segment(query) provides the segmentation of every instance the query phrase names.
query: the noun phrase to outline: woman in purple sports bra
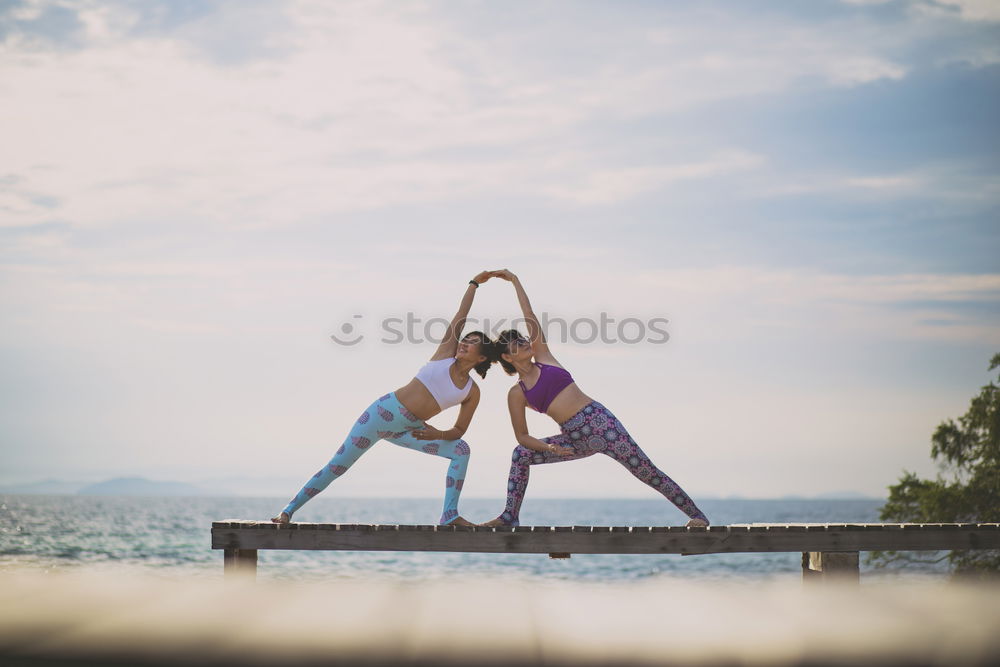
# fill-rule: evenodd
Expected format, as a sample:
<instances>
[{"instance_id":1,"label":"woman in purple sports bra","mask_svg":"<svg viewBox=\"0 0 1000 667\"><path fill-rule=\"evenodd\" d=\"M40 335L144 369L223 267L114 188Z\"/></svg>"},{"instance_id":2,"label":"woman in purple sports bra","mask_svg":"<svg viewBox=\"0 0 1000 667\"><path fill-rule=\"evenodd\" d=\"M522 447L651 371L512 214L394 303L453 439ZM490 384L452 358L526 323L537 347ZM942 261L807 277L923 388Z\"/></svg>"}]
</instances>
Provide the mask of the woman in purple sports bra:
<instances>
[{"instance_id":1,"label":"woman in purple sports bra","mask_svg":"<svg viewBox=\"0 0 1000 667\"><path fill-rule=\"evenodd\" d=\"M505 269L492 274L513 284L528 327L530 340L525 338L516 330L504 331L496 340L501 364L509 375L518 374L519 382L508 392L508 404L518 445L514 450L508 482L506 510L498 517L482 526L519 525L519 511L528 482L530 465L576 460L600 453L611 457L623 465L637 478L663 495L689 517L688 526L708 526L708 519L692 500L674 481L655 466L631 437L618 419L606 408L582 392L569 373L552 356L526 294L517 277ZM561 434L539 439L528 434L525 410L528 406L537 411L548 415L560 425Z\"/></svg>"}]
</instances>

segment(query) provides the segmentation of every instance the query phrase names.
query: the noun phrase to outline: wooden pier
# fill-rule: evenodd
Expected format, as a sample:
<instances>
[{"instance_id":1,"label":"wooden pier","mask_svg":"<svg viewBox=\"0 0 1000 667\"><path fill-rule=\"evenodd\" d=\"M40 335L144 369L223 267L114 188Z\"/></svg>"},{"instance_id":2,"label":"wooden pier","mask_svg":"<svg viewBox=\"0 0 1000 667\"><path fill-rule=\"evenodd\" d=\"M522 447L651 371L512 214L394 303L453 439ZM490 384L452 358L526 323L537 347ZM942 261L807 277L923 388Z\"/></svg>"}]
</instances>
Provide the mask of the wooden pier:
<instances>
[{"instance_id":1,"label":"wooden pier","mask_svg":"<svg viewBox=\"0 0 1000 667\"><path fill-rule=\"evenodd\" d=\"M259 549L361 551L408 551L548 554L552 557L568 557L572 554L670 554L693 555L720 553L801 552L804 578L810 579L837 578L858 579L860 551L932 551L982 549L1000 549L1000 523L946 524L885 523L871 524L740 524L696 528L676 527L530 526L493 528L421 525L380 525L296 523L280 525L269 522L226 520L212 523L212 548L224 550L225 573L255 574Z\"/></svg>"}]
</instances>

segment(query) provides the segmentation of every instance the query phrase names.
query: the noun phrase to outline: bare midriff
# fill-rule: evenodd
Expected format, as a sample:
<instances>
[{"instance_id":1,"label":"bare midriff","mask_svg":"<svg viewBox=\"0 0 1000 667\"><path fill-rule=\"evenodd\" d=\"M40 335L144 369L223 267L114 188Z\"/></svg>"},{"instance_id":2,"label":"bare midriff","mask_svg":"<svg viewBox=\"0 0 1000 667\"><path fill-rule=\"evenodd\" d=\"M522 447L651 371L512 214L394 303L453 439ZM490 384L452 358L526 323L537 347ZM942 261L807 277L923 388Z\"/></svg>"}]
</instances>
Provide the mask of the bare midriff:
<instances>
[{"instance_id":1,"label":"bare midriff","mask_svg":"<svg viewBox=\"0 0 1000 667\"><path fill-rule=\"evenodd\" d=\"M555 397L549 405L546 414L560 424L568 420L587 405L594 400L587 395L574 383L568 385L561 391Z\"/></svg>"},{"instance_id":2,"label":"bare midriff","mask_svg":"<svg viewBox=\"0 0 1000 667\"><path fill-rule=\"evenodd\" d=\"M427 420L441 412L439 404L424 384L414 377L409 383L395 390L396 397L403 406L421 420Z\"/></svg>"}]
</instances>

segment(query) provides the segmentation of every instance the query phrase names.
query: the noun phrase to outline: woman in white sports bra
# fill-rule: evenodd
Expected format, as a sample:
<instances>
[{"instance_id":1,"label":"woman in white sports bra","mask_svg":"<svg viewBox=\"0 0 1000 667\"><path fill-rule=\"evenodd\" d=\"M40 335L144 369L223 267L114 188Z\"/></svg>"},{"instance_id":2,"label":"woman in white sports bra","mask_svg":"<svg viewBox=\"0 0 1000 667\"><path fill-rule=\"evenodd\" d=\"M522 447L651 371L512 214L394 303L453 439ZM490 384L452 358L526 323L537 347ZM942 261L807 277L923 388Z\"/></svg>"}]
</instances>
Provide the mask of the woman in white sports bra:
<instances>
[{"instance_id":1,"label":"woman in white sports bra","mask_svg":"<svg viewBox=\"0 0 1000 667\"><path fill-rule=\"evenodd\" d=\"M474 369L483 377L496 358L492 342L483 332L473 332L459 338L478 286L490 278L492 273L484 271L471 280L459 307L437 351L408 384L376 400L357 419L350 433L329 463L312 477L272 522L288 523L294 512L345 472L376 442L384 439L396 445L451 459L445 482L445 499L440 525L474 526L458 514L458 504L469 460L470 448L461 438L469 426L480 399L480 390L469 374ZM444 431L430 426L426 420L455 405L461 406L454 426Z\"/></svg>"}]
</instances>

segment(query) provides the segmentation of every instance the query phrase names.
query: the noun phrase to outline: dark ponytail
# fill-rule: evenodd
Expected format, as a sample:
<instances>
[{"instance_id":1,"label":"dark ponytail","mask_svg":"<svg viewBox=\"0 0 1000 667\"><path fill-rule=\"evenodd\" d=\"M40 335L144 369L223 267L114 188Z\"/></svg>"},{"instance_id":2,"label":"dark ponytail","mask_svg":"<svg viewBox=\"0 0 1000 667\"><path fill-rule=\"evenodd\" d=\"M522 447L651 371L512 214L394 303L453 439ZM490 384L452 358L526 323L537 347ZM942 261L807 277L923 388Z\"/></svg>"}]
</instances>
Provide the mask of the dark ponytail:
<instances>
[{"instance_id":1,"label":"dark ponytail","mask_svg":"<svg viewBox=\"0 0 1000 667\"><path fill-rule=\"evenodd\" d=\"M485 379L487 372L493 363L497 361L499 357L499 351L496 345L484 332L478 331L474 331L463 335L463 338L470 335L477 335L480 339L479 348L481 354L487 357L484 361L474 367L475 372Z\"/></svg>"}]
</instances>

